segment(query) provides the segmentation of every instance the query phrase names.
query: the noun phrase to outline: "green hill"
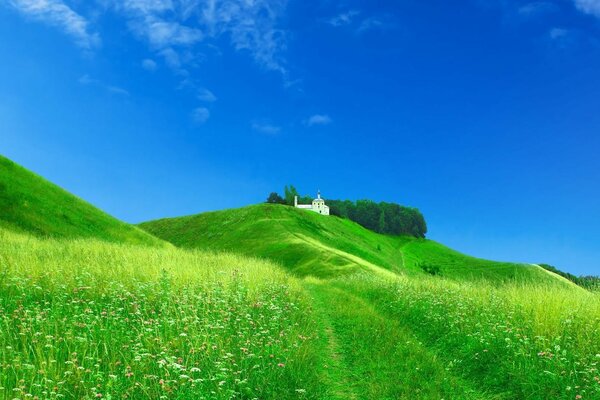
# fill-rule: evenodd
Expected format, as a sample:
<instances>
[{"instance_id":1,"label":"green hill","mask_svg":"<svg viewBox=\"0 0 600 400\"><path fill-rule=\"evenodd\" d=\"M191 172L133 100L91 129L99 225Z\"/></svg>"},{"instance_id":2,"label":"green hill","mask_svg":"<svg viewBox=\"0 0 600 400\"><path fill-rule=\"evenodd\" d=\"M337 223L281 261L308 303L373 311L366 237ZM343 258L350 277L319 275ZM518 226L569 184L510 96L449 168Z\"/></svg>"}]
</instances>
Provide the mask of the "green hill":
<instances>
[{"instance_id":1,"label":"green hill","mask_svg":"<svg viewBox=\"0 0 600 400\"><path fill-rule=\"evenodd\" d=\"M264 204L235 209L206 213L190 216L164 219L142 223L139 227L179 247L228 251L254 256L259 256L278 262L297 275L327 278L350 274L362 270L388 271L405 275L420 275L430 273L453 279L485 279L495 281L557 281L554 276L550 275L537 266L522 264L490 261L467 256L430 240L377 234L351 221L335 217L327 217L285 206L269 204Z\"/></svg>"},{"instance_id":2,"label":"green hill","mask_svg":"<svg viewBox=\"0 0 600 400\"><path fill-rule=\"evenodd\" d=\"M262 205L144 223L143 227L181 247L140 246L136 243L167 243L113 218L7 160L0 159L0 229L0 398L154 399L161 398L230 400L236 398L331 400L360 399L452 399L479 400L600 398L597 367L600 351L600 295L583 290L537 266L490 261L469 257L430 240L379 235L350 221L277 205ZM278 264L246 255L276 260Z\"/></svg>"},{"instance_id":3,"label":"green hill","mask_svg":"<svg viewBox=\"0 0 600 400\"><path fill-rule=\"evenodd\" d=\"M118 220L48 181L0 155L0 226L15 231L31 233L39 237L94 238L114 242L165 246L164 242L133 226Z\"/></svg>"}]
</instances>

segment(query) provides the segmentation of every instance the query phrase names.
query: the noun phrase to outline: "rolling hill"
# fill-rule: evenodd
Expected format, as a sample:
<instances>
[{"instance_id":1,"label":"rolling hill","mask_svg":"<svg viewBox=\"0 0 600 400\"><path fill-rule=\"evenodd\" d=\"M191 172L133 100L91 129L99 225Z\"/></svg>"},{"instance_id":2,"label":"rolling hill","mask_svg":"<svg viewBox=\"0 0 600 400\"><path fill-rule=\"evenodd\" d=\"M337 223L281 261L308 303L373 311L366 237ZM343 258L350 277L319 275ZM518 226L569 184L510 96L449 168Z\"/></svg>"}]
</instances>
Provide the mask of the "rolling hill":
<instances>
[{"instance_id":1,"label":"rolling hill","mask_svg":"<svg viewBox=\"0 0 600 400\"><path fill-rule=\"evenodd\" d=\"M490 261L467 256L431 240L377 234L351 221L335 217L324 217L310 212L280 205L262 204L242 208L212 212L185 217L161 219L140 224L141 228L158 237L180 247L211 250L230 251L246 255L257 256L276 261L298 276L310 276L325 278L347 275L360 271L392 272L403 275L423 275L428 271L451 279L484 279L492 281L526 281L555 282L560 280L534 265Z\"/></svg>"},{"instance_id":2,"label":"rolling hill","mask_svg":"<svg viewBox=\"0 0 600 400\"><path fill-rule=\"evenodd\" d=\"M39 176L0 155L0 226L14 231L31 233L39 237L74 238L94 238L112 242L151 245L166 246L164 242L134 226L121 221L113 217Z\"/></svg>"},{"instance_id":3,"label":"rolling hill","mask_svg":"<svg viewBox=\"0 0 600 400\"><path fill-rule=\"evenodd\" d=\"M228 400L236 398L336 400L355 399L454 399L479 400L600 398L597 363L600 352L600 297L533 265L496 262L469 257L430 240L376 234L352 222L279 205L261 205L143 223L143 228L176 246L115 219L6 159L0 159L0 353L0 398L163 398Z\"/></svg>"}]
</instances>

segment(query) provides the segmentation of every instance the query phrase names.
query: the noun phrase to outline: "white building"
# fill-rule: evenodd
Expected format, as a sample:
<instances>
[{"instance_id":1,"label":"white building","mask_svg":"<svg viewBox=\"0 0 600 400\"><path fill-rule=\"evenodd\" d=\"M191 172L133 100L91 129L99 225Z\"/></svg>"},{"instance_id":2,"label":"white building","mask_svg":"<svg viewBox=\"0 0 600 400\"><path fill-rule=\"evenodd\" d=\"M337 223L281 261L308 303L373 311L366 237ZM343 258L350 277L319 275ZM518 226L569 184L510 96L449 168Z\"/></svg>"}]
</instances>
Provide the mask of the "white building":
<instances>
[{"instance_id":1,"label":"white building","mask_svg":"<svg viewBox=\"0 0 600 400\"><path fill-rule=\"evenodd\" d=\"M329 207L325 203L324 199L322 199L319 191L317 195L317 198L313 200L311 205L306 205L298 204L298 196L295 196L294 204L296 208L304 209L308 210L324 215L329 215Z\"/></svg>"}]
</instances>

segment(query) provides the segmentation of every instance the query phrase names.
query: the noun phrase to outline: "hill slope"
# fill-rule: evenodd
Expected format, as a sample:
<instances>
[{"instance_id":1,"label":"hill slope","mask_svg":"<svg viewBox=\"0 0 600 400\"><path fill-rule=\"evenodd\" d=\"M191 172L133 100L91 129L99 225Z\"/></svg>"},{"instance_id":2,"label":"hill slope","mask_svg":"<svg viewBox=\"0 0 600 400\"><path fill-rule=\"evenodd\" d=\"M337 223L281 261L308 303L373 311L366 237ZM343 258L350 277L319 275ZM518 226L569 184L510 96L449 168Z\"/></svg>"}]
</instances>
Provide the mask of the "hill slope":
<instances>
[{"instance_id":1,"label":"hill slope","mask_svg":"<svg viewBox=\"0 0 600 400\"><path fill-rule=\"evenodd\" d=\"M97 238L105 241L164 246L164 242L152 236L136 227L123 222L107 214L48 181L0 155L0 227L23 232L27 232L40 236L72 238Z\"/></svg>"},{"instance_id":2,"label":"hill slope","mask_svg":"<svg viewBox=\"0 0 600 400\"><path fill-rule=\"evenodd\" d=\"M326 217L290 207L268 204L263 204L236 209L205 213L191 216L164 219L142 223L140 227L156 236L180 247L232 251L243 254L264 257L280 263L299 276L332 277L349 274L362 270L388 271L409 275L424 274L424 270L432 267L445 277L457 279L486 279L494 281L542 281L555 282L555 278L536 266L523 264L496 262L469 257L430 240L382 235L370 231L351 221L334 217Z\"/></svg>"}]
</instances>

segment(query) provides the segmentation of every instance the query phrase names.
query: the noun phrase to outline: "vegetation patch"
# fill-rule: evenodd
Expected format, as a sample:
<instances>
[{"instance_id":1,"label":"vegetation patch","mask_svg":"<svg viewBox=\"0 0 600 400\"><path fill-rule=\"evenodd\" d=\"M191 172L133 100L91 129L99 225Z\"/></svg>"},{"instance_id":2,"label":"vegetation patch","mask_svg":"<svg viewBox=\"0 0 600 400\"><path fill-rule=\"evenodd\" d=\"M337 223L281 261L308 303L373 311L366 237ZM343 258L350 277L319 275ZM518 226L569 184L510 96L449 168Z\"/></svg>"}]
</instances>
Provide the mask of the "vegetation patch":
<instances>
[{"instance_id":1,"label":"vegetation patch","mask_svg":"<svg viewBox=\"0 0 600 400\"><path fill-rule=\"evenodd\" d=\"M492 398L506 399L600 399L600 297L578 288L553 287L541 284L508 284L499 286L478 282L453 282L443 279L406 279L383 280L374 276L363 275L336 280L332 285L362 298L381 312L409 329L445 363L447 370L471 383Z\"/></svg>"},{"instance_id":2,"label":"vegetation patch","mask_svg":"<svg viewBox=\"0 0 600 400\"><path fill-rule=\"evenodd\" d=\"M309 305L300 286L272 265L261 261L236 256L112 244L95 241L69 241L39 240L0 230L0 398L53 398L76 399L118 398L143 399L177 398L194 399L274 398L322 398L319 371L312 367L319 353Z\"/></svg>"},{"instance_id":3,"label":"vegetation patch","mask_svg":"<svg viewBox=\"0 0 600 400\"><path fill-rule=\"evenodd\" d=\"M0 156L0 227L33 234L40 237L77 238L93 238L118 243L141 244L155 246L166 246L163 242L136 227L123 222L111 216L4 157Z\"/></svg>"}]
</instances>

